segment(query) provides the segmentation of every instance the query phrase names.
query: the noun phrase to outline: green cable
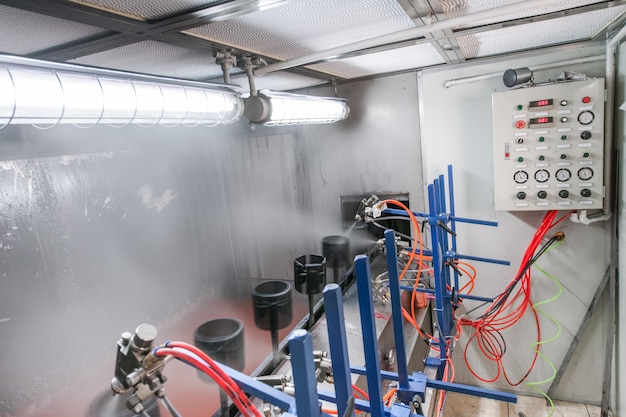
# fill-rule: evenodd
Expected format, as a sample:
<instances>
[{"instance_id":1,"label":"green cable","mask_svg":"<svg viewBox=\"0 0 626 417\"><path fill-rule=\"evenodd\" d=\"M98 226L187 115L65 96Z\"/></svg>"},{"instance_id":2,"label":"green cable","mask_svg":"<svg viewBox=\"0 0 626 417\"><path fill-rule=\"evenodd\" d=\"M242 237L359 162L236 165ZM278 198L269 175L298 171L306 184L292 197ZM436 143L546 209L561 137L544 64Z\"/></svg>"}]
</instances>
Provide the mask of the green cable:
<instances>
[{"instance_id":1,"label":"green cable","mask_svg":"<svg viewBox=\"0 0 626 417\"><path fill-rule=\"evenodd\" d=\"M563 287L559 280L535 263L535 267L554 282L558 287L558 293L549 299L538 302L532 305L532 308L537 312L553 322L557 327L557 331L553 337L533 343L531 345L541 358L545 360L552 369L552 375L542 381L528 382L525 385L540 394L547 400L550 405L551 409L550 413L547 417L552 417L555 410L555 406L553 400L549 397L547 393L536 387L538 386L553 381L556 376L557 370L553 362L545 355L540 350L541 345L552 342L560 336L562 329L560 323L553 317L537 307L541 305L555 301L562 295ZM546 250L544 254L562 244L564 240L562 240L557 243Z\"/></svg>"}]
</instances>

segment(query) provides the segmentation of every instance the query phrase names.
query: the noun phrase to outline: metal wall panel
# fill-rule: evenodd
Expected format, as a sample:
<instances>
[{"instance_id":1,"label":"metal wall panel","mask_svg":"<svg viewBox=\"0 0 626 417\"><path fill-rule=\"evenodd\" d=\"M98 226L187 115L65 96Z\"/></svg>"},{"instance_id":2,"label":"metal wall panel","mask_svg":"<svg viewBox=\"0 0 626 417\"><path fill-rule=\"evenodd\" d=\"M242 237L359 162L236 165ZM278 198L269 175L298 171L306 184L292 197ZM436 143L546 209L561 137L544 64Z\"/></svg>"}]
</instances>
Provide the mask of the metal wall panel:
<instances>
[{"instance_id":1,"label":"metal wall panel","mask_svg":"<svg viewBox=\"0 0 626 417\"><path fill-rule=\"evenodd\" d=\"M456 227L459 252L511 261L511 266L477 264L478 274L473 295L497 296L514 276L524 252L541 221L544 213L496 212L494 208L493 186L494 182L491 95L493 89L503 87L502 76L490 77L447 88L443 85L447 80L503 72L507 69L569 60L603 52L603 48L591 49L553 49L547 52L523 55L513 59L488 62L445 71L424 71L420 81L422 136L425 175L430 179L444 171L447 164L453 164L455 175L456 214L462 217L477 218L499 222L497 229L467 225ZM563 244L540 258L537 264L561 282L564 291L558 300L542 305L540 309L555 318L563 326L559 337L541 347L543 353L558 369L605 271L607 263L607 233L602 222L586 226L565 221L559 227L566 234ZM594 315L572 361L566 378L562 379L556 398L569 401L598 403L601 396L603 351L603 312L600 307ZM535 331L530 314L518 325L506 331L507 351L503 360L511 378L520 378L527 370L534 353ZM501 378L494 384L482 384L462 365L463 349L472 331L464 328L464 334L454 352L459 353L456 369L457 382L513 391L527 395L536 395L536 391L523 384L512 388ZM535 72L535 82L555 79L562 70L582 72L588 76L603 77L605 64L601 61L587 64L569 65ZM538 270L533 270L532 293L534 303L546 300L558 293L558 285ZM485 377L495 377L495 365L481 355L478 349L472 348L468 353L468 359L479 374ZM551 378L552 369L547 361L540 359L527 381L532 382ZM542 338L548 339L557 333L556 324L541 315ZM457 313L459 317L480 303L465 301ZM549 384L537 386L547 390ZM481 314L482 308L471 314ZM445 102L445 112L440 111Z\"/></svg>"}]
</instances>

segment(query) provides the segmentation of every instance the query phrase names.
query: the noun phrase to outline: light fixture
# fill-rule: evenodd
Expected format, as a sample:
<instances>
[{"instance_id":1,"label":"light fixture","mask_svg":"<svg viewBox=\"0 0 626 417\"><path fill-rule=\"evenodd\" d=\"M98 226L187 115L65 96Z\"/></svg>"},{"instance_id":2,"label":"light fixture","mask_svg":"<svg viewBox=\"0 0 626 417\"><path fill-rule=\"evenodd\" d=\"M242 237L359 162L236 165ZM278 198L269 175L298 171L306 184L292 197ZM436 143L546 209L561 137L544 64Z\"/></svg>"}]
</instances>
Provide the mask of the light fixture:
<instances>
[{"instance_id":1,"label":"light fixture","mask_svg":"<svg viewBox=\"0 0 626 417\"><path fill-rule=\"evenodd\" d=\"M304 124L318 124L333 123L345 119L349 114L349 108L345 100L336 98L319 97L261 90L257 94L245 99L244 115L253 123L270 126Z\"/></svg>"},{"instance_id":2,"label":"light fixture","mask_svg":"<svg viewBox=\"0 0 626 417\"><path fill-rule=\"evenodd\" d=\"M35 60L21 57L0 55L0 128L10 124L30 124L46 128L61 124L73 124L84 127L100 124L107 124L118 127L130 124L145 126L163 125L168 126L212 126L231 123L240 118L243 111L243 102L236 90L226 86L154 76Z\"/></svg>"},{"instance_id":3,"label":"light fixture","mask_svg":"<svg viewBox=\"0 0 626 417\"><path fill-rule=\"evenodd\" d=\"M245 99L244 114L251 123L269 126L275 126L309 124L324 124L337 122L348 117L350 110L345 100L338 98L310 96L265 90L257 91L254 80L254 69L267 63L259 57L244 56L239 59L239 66L246 74L249 82L250 96ZM223 66L224 80L228 80L228 68Z\"/></svg>"}]
</instances>

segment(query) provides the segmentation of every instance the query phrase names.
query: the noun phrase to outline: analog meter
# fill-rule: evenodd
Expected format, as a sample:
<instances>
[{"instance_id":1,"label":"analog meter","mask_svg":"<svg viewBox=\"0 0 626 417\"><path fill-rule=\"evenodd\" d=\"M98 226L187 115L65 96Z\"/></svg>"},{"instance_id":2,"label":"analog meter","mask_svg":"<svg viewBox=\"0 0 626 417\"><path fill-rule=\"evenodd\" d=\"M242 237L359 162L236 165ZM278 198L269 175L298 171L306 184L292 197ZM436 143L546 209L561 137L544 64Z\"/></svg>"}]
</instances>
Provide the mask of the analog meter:
<instances>
[{"instance_id":1,"label":"analog meter","mask_svg":"<svg viewBox=\"0 0 626 417\"><path fill-rule=\"evenodd\" d=\"M535 172L534 177L537 182L543 183L547 181L550 177L550 175L548 171L544 169L542 169Z\"/></svg>"},{"instance_id":2,"label":"analog meter","mask_svg":"<svg viewBox=\"0 0 626 417\"><path fill-rule=\"evenodd\" d=\"M593 112L589 111L584 111L578 114L578 120L581 124L585 125L589 125L593 122L595 117Z\"/></svg>"},{"instance_id":3,"label":"analog meter","mask_svg":"<svg viewBox=\"0 0 626 417\"><path fill-rule=\"evenodd\" d=\"M568 181L571 177L571 173L568 169L564 168L563 168L556 171L555 176L558 181L563 182Z\"/></svg>"},{"instance_id":4,"label":"analog meter","mask_svg":"<svg viewBox=\"0 0 626 417\"><path fill-rule=\"evenodd\" d=\"M588 180L592 178L594 173L593 174L593 170L589 167L584 167L578 170L578 177L582 180Z\"/></svg>"},{"instance_id":5,"label":"analog meter","mask_svg":"<svg viewBox=\"0 0 626 417\"><path fill-rule=\"evenodd\" d=\"M514 181L519 184L523 184L523 183L527 182L527 181L529 177L527 172L523 171L517 171L514 175Z\"/></svg>"}]
</instances>

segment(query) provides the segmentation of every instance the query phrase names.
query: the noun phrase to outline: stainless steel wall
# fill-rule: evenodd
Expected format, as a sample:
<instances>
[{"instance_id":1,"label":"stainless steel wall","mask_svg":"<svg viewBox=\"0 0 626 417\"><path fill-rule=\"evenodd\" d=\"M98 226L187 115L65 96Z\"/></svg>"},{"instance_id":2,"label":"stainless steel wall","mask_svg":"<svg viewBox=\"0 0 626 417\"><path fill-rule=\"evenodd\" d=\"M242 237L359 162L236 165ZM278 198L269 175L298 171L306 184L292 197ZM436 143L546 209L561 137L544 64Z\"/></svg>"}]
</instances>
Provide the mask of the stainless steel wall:
<instances>
[{"instance_id":1,"label":"stainless steel wall","mask_svg":"<svg viewBox=\"0 0 626 417\"><path fill-rule=\"evenodd\" d=\"M417 79L415 73L340 86L339 95L349 100L353 114L346 122L328 126L253 128L244 122L219 128L123 128L95 127L87 130L65 125L42 131L31 126L10 127L0 130L0 340L0 370L0 416L37 414L63 393L87 384L78 376L97 370L104 382L86 396L107 388L118 335L142 322L169 323L173 332L200 300L211 300L229 315L246 314L247 296L251 287L262 278L293 280L293 260L302 254L320 253L323 236L342 233L339 196L375 193L408 193L415 208L423 205L417 110ZM294 293L298 318L305 314L304 296ZM333 93L319 89L310 92L325 95Z\"/></svg>"},{"instance_id":2,"label":"stainless steel wall","mask_svg":"<svg viewBox=\"0 0 626 417\"><path fill-rule=\"evenodd\" d=\"M116 341L122 331L132 330L142 322L161 323L180 314L202 296L227 294L233 275L230 234L220 172L216 160L221 157L219 133L215 131L182 129L154 129L97 127L85 130L67 126L44 130L25 125L0 130L0 266L0 370L0 415L4 417L22 413L65 389L76 389L81 376L105 365L111 374ZM211 142L205 135L216 135L217 139Z\"/></svg>"}]
</instances>

